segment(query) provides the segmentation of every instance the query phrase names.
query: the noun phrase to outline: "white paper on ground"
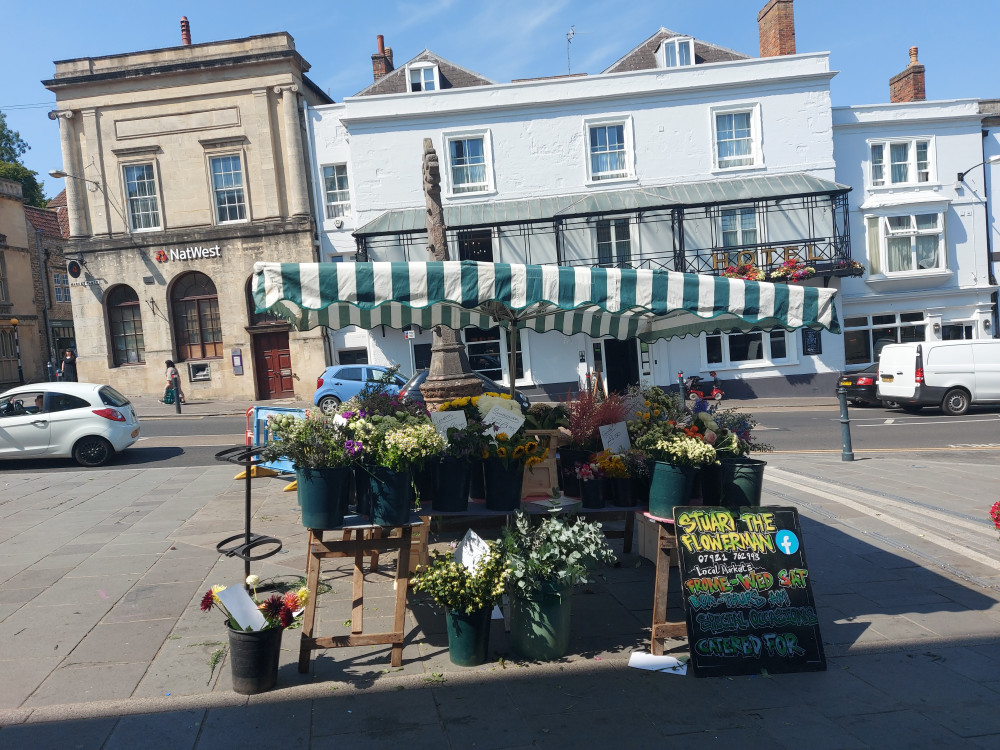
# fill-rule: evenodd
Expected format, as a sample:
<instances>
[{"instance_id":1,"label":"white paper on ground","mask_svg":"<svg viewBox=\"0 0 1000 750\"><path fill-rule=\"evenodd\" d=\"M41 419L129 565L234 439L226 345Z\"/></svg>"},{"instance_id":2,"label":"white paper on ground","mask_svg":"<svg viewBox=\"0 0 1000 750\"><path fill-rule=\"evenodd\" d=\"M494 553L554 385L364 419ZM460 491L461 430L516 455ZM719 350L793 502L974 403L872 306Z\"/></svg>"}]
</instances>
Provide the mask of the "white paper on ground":
<instances>
[{"instance_id":1,"label":"white paper on ground","mask_svg":"<svg viewBox=\"0 0 1000 750\"><path fill-rule=\"evenodd\" d=\"M241 586L230 586L223 590L219 591L217 595L238 625L245 631L248 627L256 632L263 629L266 624L266 620L251 598Z\"/></svg>"},{"instance_id":2,"label":"white paper on ground","mask_svg":"<svg viewBox=\"0 0 1000 750\"><path fill-rule=\"evenodd\" d=\"M686 662L681 661L675 657L667 655L654 655L643 652L634 651L630 655L628 666L640 669L682 675L686 675Z\"/></svg>"},{"instance_id":3,"label":"white paper on ground","mask_svg":"<svg viewBox=\"0 0 1000 750\"><path fill-rule=\"evenodd\" d=\"M511 437L523 426L525 420L522 416L515 414L495 405L483 418L483 424L489 427L490 431L495 436L502 432Z\"/></svg>"},{"instance_id":4,"label":"white paper on ground","mask_svg":"<svg viewBox=\"0 0 1000 750\"><path fill-rule=\"evenodd\" d=\"M601 426L599 429L604 449L615 454L620 454L629 450L631 446L626 422L613 423L615 424Z\"/></svg>"},{"instance_id":5,"label":"white paper on ground","mask_svg":"<svg viewBox=\"0 0 1000 750\"><path fill-rule=\"evenodd\" d=\"M455 560L466 567L469 571L474 573L480 561L489 551L489 547L487 543L470 528L456 548L454 555Z\"/></svg>"},{"instance_id":6,"label":"white paper on ground","mask_svg":"<svg viewBox=\"0 0 1000 750\"><path fill-rule=\"evenodd\" d=\"M447 433L449 428L454 427L460 429L464 429L468 424L466 416L463 411L432 412L430 417L438 433L447 440Z\"/></svg>"}]
</instances>

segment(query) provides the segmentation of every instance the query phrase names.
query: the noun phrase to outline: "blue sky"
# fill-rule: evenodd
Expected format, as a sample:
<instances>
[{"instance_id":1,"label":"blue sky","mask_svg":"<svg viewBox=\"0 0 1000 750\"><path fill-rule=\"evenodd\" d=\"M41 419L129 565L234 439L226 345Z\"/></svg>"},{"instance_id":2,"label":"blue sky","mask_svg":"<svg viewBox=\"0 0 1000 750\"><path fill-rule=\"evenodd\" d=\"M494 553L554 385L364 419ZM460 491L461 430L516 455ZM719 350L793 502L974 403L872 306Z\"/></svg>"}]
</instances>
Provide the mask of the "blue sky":
<instances>
[{"instance_id":1,"label":"blue sky","mask_svg":"<svg viewBox=\"0 0 1000 750\"><path fill-rule=\"evenodd\" d=\"M298 50L312 66L309 76L338 102L372 81L370 56L376 49L376 34L383 34L398 66L426 48L498 82L567 72L567 31L576 29L570 49L573 72L597 73L663 27L752 55L759 54L756 15L766 0L371 0L364 2L301 0L279 3L251 0L241 2L150 0L80 2L7 0L2 11L5 29L4 64L0 66L0 108L31 147L23 161L40 176L50 197L62 189L61 181L47 177L48 170L61 166L58 127L46 117L55 99L39 82L54 75L53 61L173 46L180 44L179 18L188 16L195 44L284 30L292 34ZM798 52L831 51L831 68L840 72L832 82L834 105L861 104L888 101L888 79L906 66L909 46L919 46L919 59L926 67L927 99L1000 98L996 49L1000 25L1000 0L839 0L799 0L794 4Z\"/></svg>"}]
</instances>

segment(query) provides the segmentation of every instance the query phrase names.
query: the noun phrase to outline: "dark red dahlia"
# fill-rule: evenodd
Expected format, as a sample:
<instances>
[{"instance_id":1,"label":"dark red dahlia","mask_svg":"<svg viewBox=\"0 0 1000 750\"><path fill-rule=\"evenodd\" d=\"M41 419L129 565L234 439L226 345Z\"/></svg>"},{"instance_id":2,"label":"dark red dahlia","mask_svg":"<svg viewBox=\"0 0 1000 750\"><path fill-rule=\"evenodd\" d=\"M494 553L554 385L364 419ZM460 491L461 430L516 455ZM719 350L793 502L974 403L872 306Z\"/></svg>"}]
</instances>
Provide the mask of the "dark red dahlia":
<instances>
[{"instance_id":1,"label":"dark red dahlia","mask_svg":"<svg viewBox=\"0 0 1000 750\"><path fill-rule=\"evenodd\" d=\"M281 596L277 594L274 594L263 603L262 610L265 616L269 620L277 619L280 615L284 604Z\"/></svg>"},{"instance_id":2,"label":"dark red dahlia","mask_svg":"<svg viewBox=\"0 0 1000 750\"><path fill-rule=\"evenodd\" d=\"M201 610L206 612L212 609L214 602L214 596L213 592L210 588L202 598L201 603Z\"/></svg>"},{"instance_id":3,"label":"dark red dahlia","mask_svg":"<svg viewBox=\"0 0 1000 750\"><path fill-rule=\"evenodd\" d=\"M294 620L294 616L292 611L288 606L283 606L280 613L280 619L281 627L286 628L291 625Z\"/></svg>"}]
</instances>

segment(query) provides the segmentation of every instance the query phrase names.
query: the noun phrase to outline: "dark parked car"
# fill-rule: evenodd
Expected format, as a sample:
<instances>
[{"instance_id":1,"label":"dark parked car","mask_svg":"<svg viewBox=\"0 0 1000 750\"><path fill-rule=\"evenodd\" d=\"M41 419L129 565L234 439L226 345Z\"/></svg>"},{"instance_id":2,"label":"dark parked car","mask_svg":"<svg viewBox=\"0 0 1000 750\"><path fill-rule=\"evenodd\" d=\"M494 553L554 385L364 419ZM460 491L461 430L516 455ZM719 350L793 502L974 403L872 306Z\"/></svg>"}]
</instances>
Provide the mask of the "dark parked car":
<instances>
[{"instance_id":1,"label":"dark parked car","mask_svg":"<svg viewBox=\"0 0 1000 750\"><path fill-rule=\"evenodd\" d=\"M420 391L420 387L428 377L428 370L419 370L399 390L400 396L415 401L423 402L424 398ZM509 389L477 372L472 372L483 381L483 392L508 393ZM531 404L521 391L517 391L516 398L523 410L527 410Z\"/></svg>"},{"instance_id":2,"label":"dark parked car","mask_svg":"<svg viewBox=\"0 0 1000 750\"><path fill-rule=\"evenodd\" d=\"M878 367L877 362L862 370L848 373L843 371L838 379L838 390L841 385L846 389L847 400L858 406L874 406L881 405L891 409L898 405L893 401L879 399L876 393L876 387Z\"/></svg>"}]
</instances>

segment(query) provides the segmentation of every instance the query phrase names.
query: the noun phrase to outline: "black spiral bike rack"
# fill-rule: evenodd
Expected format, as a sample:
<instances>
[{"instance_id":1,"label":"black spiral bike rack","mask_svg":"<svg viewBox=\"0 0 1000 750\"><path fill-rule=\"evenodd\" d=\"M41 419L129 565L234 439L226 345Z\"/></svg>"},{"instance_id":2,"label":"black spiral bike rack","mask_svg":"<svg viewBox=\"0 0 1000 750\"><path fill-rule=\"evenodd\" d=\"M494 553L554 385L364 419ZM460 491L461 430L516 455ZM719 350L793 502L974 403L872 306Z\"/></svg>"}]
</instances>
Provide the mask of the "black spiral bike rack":
<instances>
[{"instance_id":1,"label":"black spiral bike rack","mask_svg":"<svg viewBox=\"0 0 1000 750\"><path fill-rule=\"evenodd\" d=\"M252 467L265 463L258 457L265 446L237 446L218 452L215 456L216 460L243 466L245 475L245 532L227 538L218 543L216 547L218 553L231 557L238 557L244 560L244 581L250 574L250 563L268 558L281 551L282 543L279 539L269 536L251 533L251 491ZM274 548L258 554L254 554L255 549L274 544Z\"/></svg>"}]
</instances>

